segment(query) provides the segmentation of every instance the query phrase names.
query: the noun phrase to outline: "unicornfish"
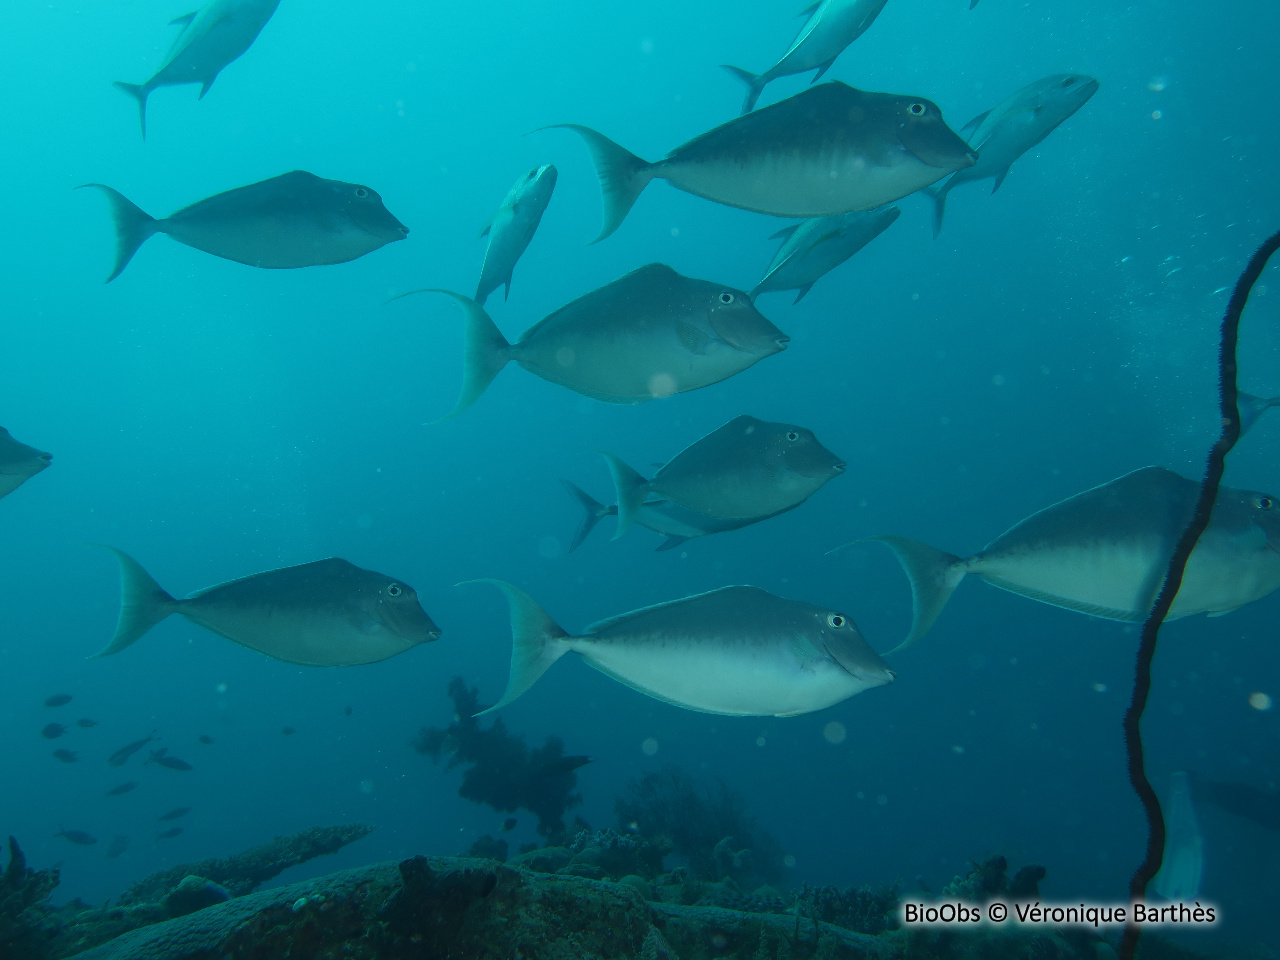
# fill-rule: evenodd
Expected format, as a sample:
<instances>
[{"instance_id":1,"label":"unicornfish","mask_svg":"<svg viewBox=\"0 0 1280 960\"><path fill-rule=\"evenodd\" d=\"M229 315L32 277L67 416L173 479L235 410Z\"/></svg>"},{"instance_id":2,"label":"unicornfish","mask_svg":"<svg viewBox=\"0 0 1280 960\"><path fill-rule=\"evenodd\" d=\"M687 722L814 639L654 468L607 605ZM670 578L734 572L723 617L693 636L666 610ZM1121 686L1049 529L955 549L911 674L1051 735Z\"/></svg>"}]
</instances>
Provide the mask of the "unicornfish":
<instances>
[{"instance_id":1,"label":"unicornfish","mask_svg":"<svg viewBox=\"0 0 1280 960\"><path fill-rule=\"evenodd\" d=\"M0 426L0 498L10 494L31 477L47 468L52 460L52 455L15 440L7 430ZM46 701L46 705L61 705L51 704Z\"/></svg>"},{"instance_id":2,"label":"unicornfish","mask_svg":"<svg viewBox=\"0 0 1280 960\"><path fill-rule=\"evenodd\" d=\"M348 262L407 236L409 230L389 213L378 193L363 185L321 178L304 171L295 171L221 193L184 208L162 220L151 217L113 188L95 183L83 185L101 190L109 202L116 229L116 259L107 283L119 276L143 242L156 233L221 258L261 268L284 269Z\"/></svg>"},{"instance_id":3,"label":"unicornfish","mask_svg":"<svg viewBox=\"0 0 1280 960\"><path fill-rule=\"evenodd\" d=\"M976 162L977 154L947 126L937 105L921 97L861 91L837 81L815 85L792 97L727 122L672 150L664 160L649 163L585 125L560 124L582 136L595 161L604 199L604 224L596 242L614 233L649 181L665 179L678 189L721 204L782 217L811 218L874 208L900 199Z\"/></svg>"},{"instance_id":4,"label":"unicornfish","mask_svg":"<svg viewBox=\"0 0 1280 960\"><path fill-rule=\"evenodd\" d=\"M96 656L119 653L168 616L178 614L220 636L281 661L305 665L342 666L378 662L440 637L440 631L420 605L414 589L400 581L335 558L260 573L201 590L184 600L171 597L135 560L115 548L108 548L118 557L121 576L121 609L115 636Z\"/></svg>"},{"instance_id":5,"label":"unicornfish","mask_svg":"<svg viewBox=\"0 0 1280 960\"><path fill-rule=\"evenodd\" d=\"M633 514L633 524L661 534L666 538L655 550L660 551L669 550L691 539L741 528L769 517L763 517L734 520L717 519L694 511L668 500L647 499ZM568 480L562 480L563 485L582 509L582 517L567 552L574 552L603 518L619 514L617 505L605 505Z\"/></svg>"},{"instance_id":6,"label":"unicornfish","mask_svg":"<svg viewBox=\"0 0 1280 960\"><path fill-rule=\"evenodd\" d=\"M1201 484L1159 466L1148 466L1061 501L1024 519L976 554L964 559L903 536L870 537L891 547L909 577L913 598L913 625L903 647L927 633L964 576L973 574L993 585L1028 598L1101 618L1138 623L1147 617L1161 587L1173 549L1194 512ZM1266 596L1280 587L1280 499L1261 492L1221 487L1210 524L1190 556L1183 581L1167 619L1176 619L1200 613L1219 616Z\"/></svg>"},{"instance_id":7,"label":"unicornfish","mask_svg":"<svg viewBox=\"0 0 1280 960\"><path fill-rule=\"evenodd\" d=\"M663 264L649 264L566 305L534 325L515 343L508 342L482 307L472 299L446 290L417 290L410 293L436 292L454 298L462 308L465 323L464 374L461 394L448 419L469 407L511 360L541 378L594 399L612 403L635 404L715 384L784 349L788 338L756 310L748 294L726 285L685 277Z\"/></svg>"},{"instance_id":8,"label":"unicornfish","mask_svg":"<svg viewBox=\"0 0 1280 960\"><path fill-rule=\"evenodd\" d=\"M746 84L747 92L742 109L743 114L752 111L764 87L773 79L817 69L811 83L821 78L847 46L867 31L888 0L817 0L801 12L809 14L808 19L788 49L776 64L758 76L738 67L723 65L726 70Z\"/></svg>"},{"instance_id":9,"label":"unicornfish","mask_svg":"<svg viewBox=\"0 0 1280 960\"><path fill-rule=\"evenodd\" d=\"M489 237L489 241L475 299L482 307L491 293L500 286L504 286L504 300L509 296L514 267L529 245L551 198L558 176L556 168L548 163L525 174L509 191L502 205L480 235Z\"/></svg>"},{"instance_id":10,"label":"unicornfish","mask_svg":"<svg viewBox=\"0 0 1280 960\"><path fill-rule=\"evenodd\" d=\"M864 639L853 622L840 612L776 596L754 586L732 586L644 608L593 624L576 637L563 630L527 595L510 584L491 580L507 597L514 641L509 682L500 701L484 713L506 706L528 690L554 662L571 650L603 673L655 699L700 712L737 716L792 716L821 710L894 679L894 674Z\"/></svg>"},{"instance_id":11,"label":"unicornfish","mask_svg":"<svg viewBox=\"0 0 1280 960\"><path fill-rule=\"evenodd\" d=\"M199 10L176 18L170 24L182 27L163 64L150 79L141 84L117 82L113 85L138 100L142 135L146 138L146 110L148 97L157 87L200 83L199 99L203 99L221 71L247 51L278 7L279 0L214 0Z\"/></svg>"}]
</instances>

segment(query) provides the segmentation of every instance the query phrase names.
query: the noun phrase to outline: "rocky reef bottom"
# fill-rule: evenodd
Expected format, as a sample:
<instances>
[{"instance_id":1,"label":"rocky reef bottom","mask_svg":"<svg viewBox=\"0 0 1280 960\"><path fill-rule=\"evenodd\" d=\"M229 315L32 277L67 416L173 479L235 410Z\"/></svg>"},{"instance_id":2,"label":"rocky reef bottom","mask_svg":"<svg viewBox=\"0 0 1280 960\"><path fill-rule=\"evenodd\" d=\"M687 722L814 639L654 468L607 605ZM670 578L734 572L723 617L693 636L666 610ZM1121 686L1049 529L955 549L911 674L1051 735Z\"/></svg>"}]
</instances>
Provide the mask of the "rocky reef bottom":
<instances>
[{"instance_id":1,"label":"rocky reef bottom","mask_svg":"<svg viewBox=\"0 0 1280 960\"><path fill-rule=\"evenodd\" d=\"M70 952L63 908L41 908L39 901L53 889L57 876L26 869L19 850L0 879L0 956L5 960L335 960L433 960L439 958L510 960L941 960L1104 960L1115 955L1110 945L1091 930L1075 928L1025 930L988 926L963 931L898 927L896 898L828 888L792 896L789 908L776 897L747 894L726 907L722 896L685 903L697 891L649 887L637 877L614 881L562 872L541 872L530 865L477 858L414 858L351 869L269 890L232 894L268 871L264 851L286 860L340 844L341 834L307 832L305 841L285 837L245 858L203 862L222 882L193 875L157 875L131 891L135 905L144 891L154 901L144 923L86 949ZM954 893L966 896L1035 885L1038 867L1007 880L1003 858L992 858L957 880ZM1151 937L1140 954L1146 960L1189 960L1197 955ZM90 918L83 907L68 914L82 938L88 935ZM121 922L109 912L130 907L101 908L100 921ZM247 879L238 872L247 864L253 868Z\"/></svg>"}]
</instances>

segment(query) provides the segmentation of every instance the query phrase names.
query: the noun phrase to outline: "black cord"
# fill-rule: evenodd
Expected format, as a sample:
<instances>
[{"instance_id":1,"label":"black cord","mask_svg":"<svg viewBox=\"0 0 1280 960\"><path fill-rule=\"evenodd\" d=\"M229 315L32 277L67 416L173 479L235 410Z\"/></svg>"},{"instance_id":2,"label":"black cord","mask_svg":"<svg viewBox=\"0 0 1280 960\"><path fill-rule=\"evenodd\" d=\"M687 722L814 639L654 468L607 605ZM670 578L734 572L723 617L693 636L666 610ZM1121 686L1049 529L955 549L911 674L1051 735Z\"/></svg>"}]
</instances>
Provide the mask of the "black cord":
<instances>
[{"instance_id":1,"label":"black cord","mask_svg":"<svg viewBox=\"0 0 1280 960\"><path fill-rule=\"evenodd\" d=\"M1195 511L1170 559L1163 585L1151 611L1143 625L1131 701L1123 722L1130 781L1146 813L1148 832L1145 858L1130 878L1130 903L1143 900L1148 885L1161 867L1166 836L1165 823L1158 798L1146 775L1140 723L1150 693L1152 661L1155 653L1158 633L1181 585L1189 556L1209 523L1224 471L1226 456L1238 441L1241 431L1238 407L1237 348L1240 318L1251 291L1273 253L1280 248L1280 232L1275 233L1254 254L1236 284L1222 322L1218 362L1221 433L1210 452ZM1134 960L1141 930L1138 924L1131 922L1125 927L1118 952L1121 960Z\"/></svg>"}]
</instances>

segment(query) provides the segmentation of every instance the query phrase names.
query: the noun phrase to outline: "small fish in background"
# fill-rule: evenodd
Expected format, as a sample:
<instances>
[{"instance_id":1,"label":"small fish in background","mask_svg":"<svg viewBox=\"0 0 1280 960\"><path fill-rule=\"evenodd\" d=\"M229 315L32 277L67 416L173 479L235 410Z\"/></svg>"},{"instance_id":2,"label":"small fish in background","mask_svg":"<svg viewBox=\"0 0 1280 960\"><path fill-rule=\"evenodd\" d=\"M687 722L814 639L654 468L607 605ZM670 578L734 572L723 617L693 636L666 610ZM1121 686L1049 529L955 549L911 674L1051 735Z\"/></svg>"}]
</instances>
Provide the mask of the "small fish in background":
<instances>
[{"instance_id":1,"label":"small fish in background","mask_svg":"<svg viewBox=\"0 0 1280 960\"><path fill-rule=\"evenodd\" d=\"M1194 513L1201 484L1162 467L1148 466L1053 504L1019 522L979 552L965 559L903 536L877 536L863 539L883 542L894 552L910 582L914 607L909 636L895 650L908 646L927 633L960 583L969 573L1011 593L1094 617L1137 623L1147 618L1179 537ZM1184 579L1166 619L1173 620L1201 613L1219 617L1280 589L1280 498L1268 494L1222 486L1218 494L1209 525L1190 555Z\"/></svg>"},{"instance_id":2,"label":"small fish in background","mask_svg":"<svg viewBox=\"0 0 1280 960\"><path fill-rule=\"evenodd\" d=\"M108 547L118 560L121 580L121 610L114 638L96 656L107 656L125 649L170 615L177 613L231 641L285 662L317 666L346 666L382 661L440 637L440 630L421 607L415 590L402 582L336 558L256 574L198 591L185 599L174 599L138 563L122 551Z\"/></svg>"},{"instance_id":3,"label":"small fish in background","mask_svg":"<svg viewBox=\"0 0 1280 960\"><path fill-rule=\"evenodd\" d=\"M0 426L0 499L11 493L33 476L47 468L51 464L52 455L14 440L8 431ZM46 700L46 706L59 706L71 700L70 695L60 694ZM67 698L56 703L48 702L64 696Z\"/></svg>"},{"instance_id":4,"label":"small fish in background","mask_svg":"<svg viewBox=\"0 0 1280 960\"><path fill-rule=\"evenodd\" d=\"M547 315L513 344L507 341L484 309L470 298L445 290L417 290L410 293L439 293L453 298L462 308L466 329L463 387L454 409L442 419L457 416L475 402L501 370L512 360L538 377L601 402L635 404L716 384L783 350L789 339L754 307L747 293L721 284L683 276L665 264L654 263L639 268Z\"/></svg>"},{"instance_id":5,"label":"small fish in background","mask_svg":"<svg viewBox=\"0 0 1280 960\"><path fill-rule=\"evenodd\" d=\"M127 850L129 843L129 837L121 835L115 835L105 853L105 859L112 860L116 859Z\"/></svg>"},{"instance_id":6,"label":"small fish in background","mask_svg":"<svg viewBox=\"0 0 1280 960\"><path fill-rule=\"evenodd\" d=\"M265 269L291 269L348 262L407 236L409 230L389 213L378 194L367 186L322 178L305 171L293 171L273 178L227 191L192 204L161 220L151 217L113 188L95 182L82 185L100 190L107 197L116 230L116 260L108 283L120 275L143 242L160 232L181 243L223 259Z\"/></svg>"},{"instance_id":7,"label":"small fish in background","mask_svg":"<svg viewBox=\"0 0 1280 960\"><path fill-rule=\"evenodd\" d=\"M192 770L193 768L190 764L180 758L168 755L167 748L159 748L161 749L151 751L147 764L154 762L159 765L176 771L183 772Z\"/></svg>"},{"instance_id":8,"label":"small fish in background","mask_svg":"<svg viewBox=\"0 0 1280 960\"><path fill-rule=\"evenodd\" d=\"M764 292L798 290L794 303L800 302L818 279L850 258L883 232L899 218L900 210L895 206L812 219L785 228L772 236L783 240L764 277L750 293L754 299Z\"/></svg>"},{"instance_id":9,"label":"small fish in background","mask_svg":"<svg viewBox=\"0 0 1280 960\"><path fill-rule=\"evenodd\" d=\"M76 721L76 725L81 728L85 728L86 729L94 727L98 725L98 721L88 718L81 718Z\"/></svg>"},{"instance_id":10,"label":"small fish in background","mask_svg":"<svg viewBox=\"0 0 1280 960\"><path fill-rule=\"evenodd\" d=\"M781 59L764 73L757 75L737 67L722 64L723 69L747 85L748 89L741 113L746 114L752 111L765 86L775 79L817 69L810 83L817 82L846 48L869 28L888 0L816 0L800 12L810 17Z\"/></svg>"},{"instance_id":11,"label":"small fish in background","mask_svg":"<svg viewBox=\"0 0 1280 960\"><path fill-rule=\"evenodd\" d=\"M510 832L514 830L518 824L518 819L514 817L509 817L504 820L500 830L503 832Z\"/></svg>"},{"instance_id":12,"label":"small fish in background","mask_svg":"<svg viewBox=\"0 0 1280 960\"><path fill-rule=\"evenodd\" d=\"M668 501L718 520L762 520L796 508L830 480L846 471L846 463L824 447L809 429L793 424L762 421L744 414L689 445L648 480L611 453L603 453L613 476L618 498L618 527L614 540L622 536L632 524L636 514L649 498Z\"/></svg>"},{"instance_id":13,"label":"small fish in background","mask_svg":"<svg viewBox=\"0 0 1280 960\"><path fill-rule=\"evenodd\" d=\"M115 767L121 766L135 753L151 742L160 739L153 730L152 735L140 740L127 744L110 755L107 761L108 765Z\"/></svg>"},{"instance_id":14,"label":"small fish in background","mask_svg":"<svg viewBox=\"0 0 1280 960\"><path fill-rule=\"evenodd\" d=\"M47 739L56 739L61 737L66 733L68 729L65 725L57 723L48 723L41 731L41 736Z\"/></svg>"},{"instance_id":15,"label":"small fish in background","mask_svg":"<svg viewBox=\"0 0 1280 960\"><path fill-rule=\"evenodd\" d=\"M1082 107L1099 90L1099 80L1085 75L1060 74L1043 78L1021 89L995 107L971 120L961 131L973 130L970 145L979 153L975 164L957 172L937 188L927 191L934 201L934 237L940 233L948 194L959 184L994 178L992 193L999 189L1014 162L1043 140L1058 126Z\"/></svg>"},{"instance_id":16,"label":"small fish in background","mask_svg":"<svg viewBox=\"0 0 1280 960\"><path fill-rule=\"evenodd\" d=\"M178 819L185 816L193 809L189 807L179 807L157 817L158 821L170 821Z\"/></svg>"},{"instance_id":17,"label":"small fish in background","mask_svg":"<svg viewBox=\"0 0 1280 960\"><path fill-rule=\"evenodd\" d=\"M138 781L130 781L119 784L106 792L106 796L118 796L130 792L140 785Z\"/></svg>"},{"instance_id":18,"label":"small fish in background","mask_svg":"<svg viewBox=\"0 0 1280 960\"><path fill-rule=\"evenodd\" d=\"M481 233L481 237L488 236L489 240L475 299L482 307L490 294L500 286L504 286L504 299L508 300L514 267L529 245L549 203L557 181L557 170L553 165L545 164L527 173L511 188L501 206Z\"/></svg>"},{"instance_id":19,"label":"small fish in background","mask_svg":"<svg viewBox=\"0 0 1280 960\"><path fill-rule=\"evenodd\" d=\"M157 834L156 841L170 839L178 836L184 832L183 827L172 827Z\"/></svg>"},{"instance_id":20,"label":"small fish in background","mask_svg":"<svg viewBox=\"0 0 1280 960\"><path fill-rule=\"evenodd\" d=\"M60 826L59 831L53 836L63 838L73 844L81 846L88 846L96 844L98 841L96 837L84 831L78 830L65 830Z\"/></svg>"},{"instance_id":21,"label":"small fish in background","mask_svg":"<svg viewBox=\"0 0 1280 960\"><path fill-rule=\"evenodd\" d=\"M54 708L65 705L72 700L72 696L64 693L52 695L45 699L44 704L45 707Z\"/></svg>"},{"instance_id":22,"label":"small fish in background","mask_svg":"<svg viewBox=\"0 0 1280 960\"><path fill-rule=\"evenodd\" d=\"M79 758L78 752L67 749L59 749L54 751L52 755L60 761L64 763L71 763L76 762Z\"/></svg>"},{"instance_id":23,"label":"small fish in background","mask_svg":"<svg viewBox=\"0 0 1280 960\"><path fill-rule=\"evenodd\" d=\"M595 243L616 231L648 183L665 178L673 187L714 202L779 217L812 218L875 208L901 199L977 162L977 155L945 122L937 105L924 98L859 90L839 82L827 82L719 126L672 150L663 160L651 164L588 127L570 124L555 125L575 131L585 142L598 170L604 202L604 225Z\"/></svg>"},{"instance_id":24,"label":"small fish in background","mask_svg":"<svg viewBox=\"0 0 1280 960\"><path fill-rule=\"evenodd\" d=\"M200 83L201 89L198 99L203 99L221 71L247 51L276 10L280 0L213 0L202 8L170 21L170 26L179 26L181 30L160 69L143 84L116 82L114 86L138 101L143 140L147 134L146 111L148 96L159 87Z\"/></svg>"},{"instance_id":25,"label":"small fish in background","mask_svg":"<svg viewBox=\"0 0 1280 960\"><path fill-rule=\"evenodd\" d=\"M286 726L282 728L281 733L286 736L292 736L297 732L296 729L290 726Z\"/></svg>"},{"instance_id":26,"label":"small fish in background","mask_svg":"<svg viewBox=\"0 0 1280 960\"><path fill-rule=\"evenodd\" d=\"M1247 433L1267 410L1280 405L1280 397L1263 398L1240 391L1237 396L1237 407L1240 419L1240 432L1241 436Z\"/></svg>"},{"instance_id":27,"label":"small fish in background","mask_svg":"<svg viewBox=\"0 0 1280 960\"><path fill-rule=\"evenodd\" d=\"M214 738L206 734L200 734L197 739L202 745L210 745L216 742Z\"/></svg>"},{"instance_id":28,"label":"small fish in background","mask_svg":"<svg viewBox=\"0 0 1280 960\"><path fill-rule=\"evenodd\" d=\"M500 701L481 713L488 713L507 705L527 691L551 665L570 650L611 678L669 704L708 713L736 716L793 716L825 709L868 689L892 682L895 676L849 618L839 612L784 598L752 586L731 586L625 613L593 624L576 637L567 633L529 596L509 583L487 580L506 595L514 643L508 685ZM580 763L589 759L575 756L564 760Z\"/></svg>"},{"instance_id":29,"label":"small fish in background","mask_svg":"<svg viewBox=\"0 0 1280 960\"><path fill-rule=\"evenodd\" d=\"M349 705L344 707L344 716L349 717L353 715L353 707Z\"/></svg>"}]
</instances>

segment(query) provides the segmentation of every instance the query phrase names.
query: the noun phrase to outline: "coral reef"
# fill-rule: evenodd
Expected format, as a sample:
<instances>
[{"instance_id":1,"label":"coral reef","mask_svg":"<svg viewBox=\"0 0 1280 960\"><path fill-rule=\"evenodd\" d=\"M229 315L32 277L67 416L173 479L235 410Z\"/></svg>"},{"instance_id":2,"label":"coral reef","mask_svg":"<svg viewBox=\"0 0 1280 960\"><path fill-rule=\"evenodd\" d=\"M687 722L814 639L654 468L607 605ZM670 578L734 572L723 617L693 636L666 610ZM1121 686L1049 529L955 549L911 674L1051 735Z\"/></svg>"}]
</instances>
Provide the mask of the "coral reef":
<instances>
[{"instance_id":1,"label":"coral reef","mask_svg":"<svg viewBox=\"0 0 1280 960\"><path fill-rule=\"evenodd\" d=\"M50 956L54 934L45 923L47 911L44 905L60 880L57 869L34 871L27 867L25 857L15 838L11 835L8 839L9 861L4 873L0 875L0 956L38 960Z\"/></svg>"},{"instance_id":2,"label":"coral reef","mask_svg":"<svg viewBox=\"0 0 1280 960\"><path fill-rule=\"evenodd\" d=\"M553 844L562 844L566 839L565 813L583 802L576 792L576 770L590 760L581 756L565 756L563 741L550 736L541 747L530 749L523 737L508 732L500 718L485 728L474 715L481 710L476 689L468 687L461 677L453 677L446 690L455 707L454 721L446 728L423 728L413 743L414 749L436 761L447 755L447 769L466 766L459 792L460 796L507 814L523 808L538 817L537 832Z\"/></svg>"},{"instance_id":3,"label":"coral reef","mask_svg":"<svg viewBox=\"0 0 1280 960\"><path fill-rule=\"evenodd\" d=\"M802 912L819 920L861 933L875 935L898 928L900 893L897 883L876 888L866 887L841 890L833 886L806 888L798 899Z\"/></svg>"},{"instance_id":4,"label":"coral reef","mask_svg":"<svg viewBox=\"0 0 1280 960\"><path fill-rule=\"evenodd\" d=\"M596 879L619 879L633 875L645 880L653 880L662 872L664 849L658 844L632 834L622 834L612 830L589 831L584 829L578 832L569 847L572 858L559 872Z\"/></svg>"},{"instance_id":5,"label":"coral reef","mask_svg":"<svg viewBox=\"0 0 1280 960\"><path fill-rule=\"evenodd\" d=\"M785 874L781 844L749 815L742 798L720 781L703 788L677 768L668 767L659 772L648 773L629 784L625 795L616 801L616 815L623 831L635 833L668 848L687 863L692 877L697 880L716 881L729 877L742 886L781 880Z\"/></svg>"},{"instance_id":6,"label":"coral reef","mask_svg":"<svg viewBox=\"0 0 1280 960\"><path fill-rule=\"evenodd\" d=\"M971 861L973 868L965 878L957 877L942 890L942 899L962 899L968 902L985 903L997 897L1005 896L1017 899L1037 899L1039 895L1038 883L1045 877L1045 868L1035 864L1022 867L1011 881L1007 876L1008 864L1004 856L996 856L981 862Z\"/></svg>"}]
</instances>

